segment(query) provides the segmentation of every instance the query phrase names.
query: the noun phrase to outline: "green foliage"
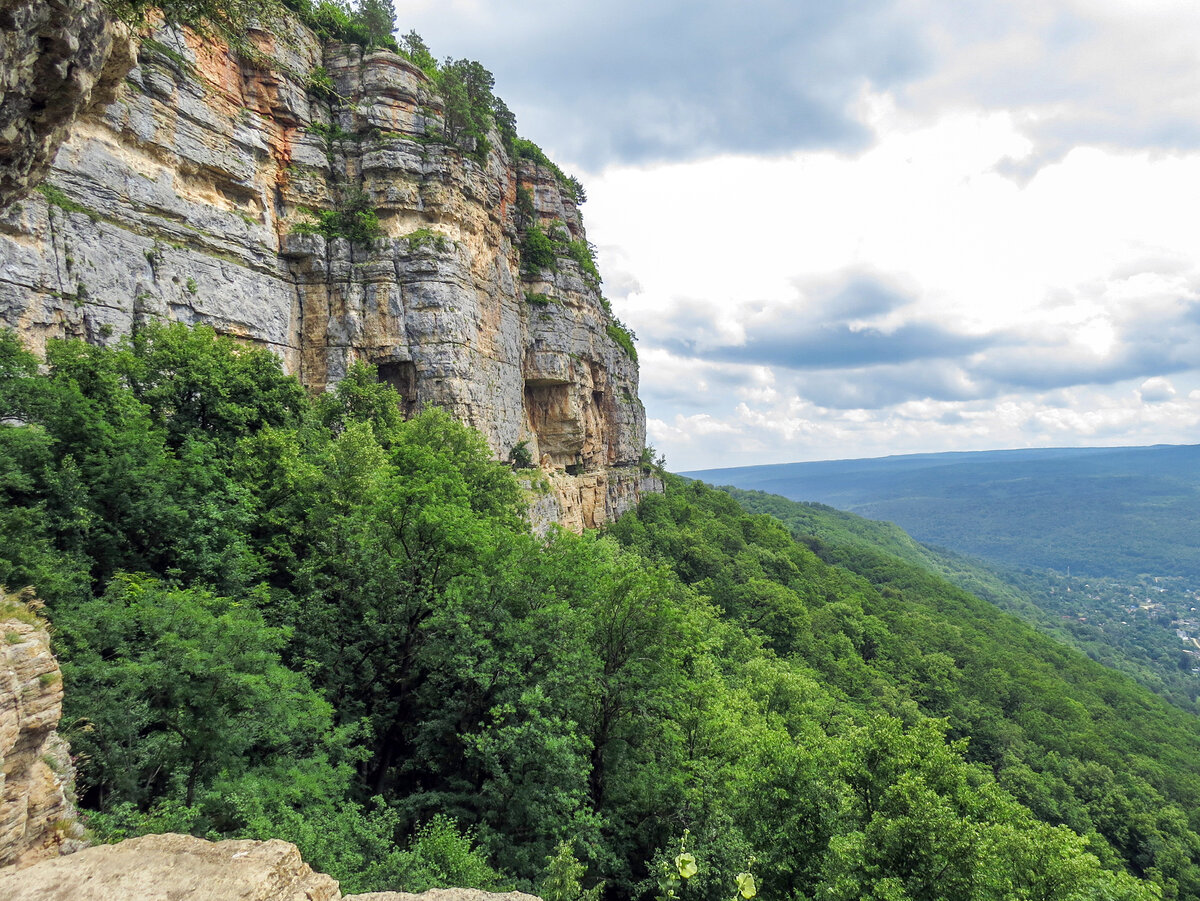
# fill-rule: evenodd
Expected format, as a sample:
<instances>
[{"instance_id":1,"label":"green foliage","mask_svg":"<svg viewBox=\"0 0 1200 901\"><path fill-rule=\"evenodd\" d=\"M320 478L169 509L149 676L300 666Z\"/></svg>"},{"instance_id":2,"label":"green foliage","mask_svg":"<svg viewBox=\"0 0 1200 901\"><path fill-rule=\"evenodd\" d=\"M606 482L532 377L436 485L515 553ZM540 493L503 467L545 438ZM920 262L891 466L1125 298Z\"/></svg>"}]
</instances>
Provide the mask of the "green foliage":
<instances>
[{"instance_id":1,"label":"green foliage","mask_svg":"<svg viewBox=\"0 0 1200 901\"><path fill-rule=\"evenodd\" d=\"M332 99L336 94L331 75L324 66L317 66L309 73L307 83L308 90L319 98L326 99Z\"/></svg>"},{"instance_id":2,"label":"green foliage","mask_svg":"<svg viewBox=\"0 0 1200 901\"><path fill-rule=\"evenodd\" d=\"M447 58L436 72L435 83L443 102L444 135L448 141L457 145L478 161L484 161L490 148L487 133L493 123L496 99L493 93L494 75L477 61Z\"/></svg>"},{"instance_id":3,"label":"green foliage","mask_svg":"<svg viewBox=\"0 0 1200 901\"><path fill-rule=\"evenodd\" d=\"M415 252L427 247L439 253L444 252L449 249L451 242L447 236L439 232L434 231L428 228L421 228L403 236L408 245L409 252Z\"/></svg>"},{"instance_id":4,"label":"green foliage","mask_svg":"<svg viewBox=\"0 0 1200 901\"><path fill-rule=\"evenodd\" d=\"M363 0L353 9L343 0L281 0L282 5L298 13L302 21L316 32L321 37L359 45L365 48L382 47L398 53L399 49L393 36L394 20L391 3L386 0L381 3L376 0Z\"/></svg>"},{"instance_id":5,"label":"green foliage","mask_svg":"<svg viewBox=\"0 0 1200 901\"><path fill-rule=\"evenodd\" d=\"M606 331L608 335L633 361L637 363L636 338L633 332L626 327L618 320L614 318L606 324Z\"/></svg>"},{"instance_id":6,"label":"green foliage","mask_svg":"<svg viewBox=\"0 0 1200 901\"><path fill-rule=\"evenodd\" d=\"M665 460L665 456L658 453L656 449L651 445L646 444L643 448L639 461L639 465L644 473L649 474L656 472L660 475L664 475Z\"/></svg>"},{"instance_id":7,"label":"green foliage","mask_svg":"<svg viewBox=\"0 0 1200 901\"><path fill-rule=\"evenodd\" d=\"M998 784L1047 823L1067 822L1110 867L1119 854L1135 875L1146 876L1182 897L1196 890L1196 859L1181 849L1193 846L1194 832L1176 813L1163 818L1160 811L1193 809L1197 768L1189 763L1200 738L1194 721L1151 699L1125 680L1062 648L940 579L863 542L845 545L811 539L820 561L815 571L780 527L764 517L726 519L736 511L702 485L673 483L667 499L645 502L635 518L623 518L613 530L646 554L663 554L687 582L703 587L729 616L762 633L779 654L807 661L825 682L893 716L909 720L917 713L948 718L951 736L971 736L964 754L975 768L967 781L978 794L981 774L998 773ZM1115 776L1150 735L1164 769L1151 767ZM1112 804L1143 824L1137 840L1111 814ZM858 879L827 871L829 879L850 879L844 898L869 891ZM1063 858L1083 867L1079 843L1062 850ZM766 849L758 855L769 867L763 878L770 883L777 861ZM1031 819L1018 830L1027 840L1042 842ZM874 873L894 872L894 863L865 862ZM1164 851L1141 859L1134 847L1148 848L1147 841ZM827 584L812 578L826 564ZM880 801L868 794L867 808L876 809ZM857 844L844 846L846 853L862 854ZM755 851L770 848L770 842L754 842ZM838 759L852 759L848 749Z\"/></svg>"},{"instance_id":8,"label":"green foliage","mask_svg":"<svg viewBox=\"0 0 1200 901\"><path fill-rule=\"evenodd\" d=\"M105 838L171 828L209 836L286 837L350 891L417 889L440 884L538 887L553 901L631 897L655 894L661 865L673 866L686 901L773 898L1043 899L1200 897L1200 731L1189 717L860 534L844 519L798 543L776 519L746 513L726 494L675 478L601 535L529 535L516 480L478 435L435 409L405 421L401 398L361 362L332 391L310 400L267 353L220 341L206 330L152 327L112 348L56 343L43 367L9 335L0 340L0 572L10 584L37 584L56 632L92 828Z\"/></svg>"},{"instance_id":9,"label":"green foliage","mask_svg":"<svg viewBox=\"0 0 1200 901\"><path fill-rule=\"evenodd\" d=\"M432 78L436 78L437 70L437 62L430 49L418 33L411 30L400 39L401 53L428 75Z\"/></svg>"},{"instance_id":10,"label":"green foliage","mask_svg":"<svg viewBox=\"0 0 1200 901\"><path fill-rule=\"evenodd\" d=\"M502 138L502 142L506 152L512 156L517 138L515 114L499 96L494 96L492 103L492 117L495 125Z\"/></svg>"},{"instance_id":11,"label":"green foliage","mask_svg":"<svg viewBox=\"0 0 1200 901\"><path fill-rule=\"evenodd\" d=\"M586 194L580 181L574 176L568 176L557 164L553 162L537 144L524 138L514 137L511 151L515 158L529 160L550 170L561 188L577 205L586 202Z\"/></svg>"},{"instance_id":12,"label":"green foliage","mask_svg":"<svg viewBox=\"0 0 1200 901\"><path fill-rule=\"evenodd\" d=\"M358 0L355 17L365 31L368 41L367 47L387 47L395 49L396 44L392 34L395 29L395 12L391 0Z\"/></svg>"},{"instance_id":13,"label":"green foliage","mask_svg":"<svg viewBox=\"0 0 1200 901\"><path fill-rule=\"evenodd\" d=\"M536 209L531 191L523 185L518 185L516 189L517 226L525 230L536 223Z\"/></svg>"},{"instance_id":14,"label":"green foliage","mask_svg":"<svg viewBox=\"0 0 1200 901\"><path fill-rule=\"evenodd\" d=\"M167 24L187 25L203 34L222 36L236 43L242 42L250 25L269 23L283 12L280 0L104 0L104 5L116 17L135 26L144 24L148 11L159 8Z\"/></svg>"},{"instance_id":15,"label":"green foliage","mask_svg":"<svg viewBox=\"0 0 1200 901\"><path fill-rule=\"evenodd\" d=\"M576 858L571 842L561 841L547 860L546 868L542 879L537 888L537 895L545 901L598 901L604 886L603 882L597 883L587 890L583 888L582 881L588 868Z\"/></svg>"},{"instance_id":16,"label":"green foliage","mask_svg":"<svg viewBox=\"0 0 1200 901\"><path fill-rule=\"evenodd\" d=\"M533 467L532 455L528 447L528 440L522 439L514 445L510 453L510 461L514 469L529 469Z\"/></svg>"},{"instance_id":17,"label":"green foliage","mask_svg":"<svg viewBox=\"0 0 1200 901\"><path fill-rule=\"evenodd\" d=\"M586 283L595 290L599 290L601 278L595 259L595 247L583 239L573 240L567 226L560 220L554 220L544 228L536 224L526 225L520 250L523 268L527 274L535 274L543 270L556 268L560 258L564 257L575 260ZM532 198L525 194L528 201L528 214L521 211L523 188L518 188L518 218L530 222L534 216Z\"/></svg>"},{"instance_id":18,"label":"green foliage","mask_svg":"<svg viewBox=\"0 0 1200 901\"><path fill-rule=\"evenodd\" d=\"M444 815L436 815L428 822L418 827L407 849L399 855L397 879L397 888L404 891L418 893L434 888L470 888L501 892L505 887L505 878L490 866L482 852L476 845L474 830L461 831L454 820Z\"/></svg>"},{"instance_id":19,"label":"green foliage","mask_svg":"<svg viewBox=\"0 0 1200 901\"><path fill-rule=\"evenodd\" d=\"M301 676L283 667L278 656L286 638L283 632L266 626L255 608L197 590L172 589L146 576L121 576L113 580L104 596L58 613L54 621L65 658L63 674L69 687L66 720L86 720L88 727L71 735L73 750L88 760L82 776L87 792L101 798L111 794L140 807L165 796L192 806L198 789L219 772L247 766L251 751L258 761L309 744L328 727L329 706L313 693Z\"/></svg>"},{"instance_id":20,"label":"green foliage","mask_svg":"<svg viewBox=\"0 0 1200 901\"><path fill-rule=\"evenodd\" d=\"M543 293L525 292L525 298L526 302L538 306L544 307L553 304L561 305L562 301L558 298L553 297Z\"/></svg>"},{"instance_id":21,"label":"green foliage","mask_svg":"<svg viewBox=\"0 0 1200 901\"><path fill-rule=\"evenodd\" d=\"M583 239L566 241L565 253L578 264L585 279L594 288L598 289L601 281L601 277L595 259L595 246Z\"/></svg>"},{"instance_id":22,"label":"green foliage","mask_svg":"<svg viewBox=\"0 0 1200 901\"><path fill-rule=\"evenodd\" d=\"M337 209L316 211L304 208L298 210L308 219L293 226L293 232L299 234L319 234L328 239L343 238L357 244L367 244L382 236L383 232L377 214L365 192L351 189L346 192L346 199Z\"/></svg>"},{"instance_id":23,"label":"green foliage","mask_svg":"<svg viewBox=\"0 0 1200 901\"><path fill-rule=\"evenodd\" d=\"M567 177L567 185L569 194L577 205L581 205L587 201L586 192L582 184L576 176L572 175Z\"/></svg>"},{"instance_id":24,"label":"green foliage","mask_svg":"<svg viewBox=\"0 0 1200 901\"><path fill-rule=\"evenodd\" d=\"M49 204L66 212L79 212L87 215L95 220L97 214L89 208L73 200L61 189L44 181L37 189L46 199Z\"/></svg>"},{"instance_id":25,"label":"green foliage","mask_svg":"<svg viewBox=\"0 0 1200 901\"><path fill-rule=\"evenodd\" d=\"M557 262L557 254L555 244L539 226L533 225L527 229L520 248L522 267L527 273L536 273L542 270L554 268Z\"/></svg>"}]
</instances>

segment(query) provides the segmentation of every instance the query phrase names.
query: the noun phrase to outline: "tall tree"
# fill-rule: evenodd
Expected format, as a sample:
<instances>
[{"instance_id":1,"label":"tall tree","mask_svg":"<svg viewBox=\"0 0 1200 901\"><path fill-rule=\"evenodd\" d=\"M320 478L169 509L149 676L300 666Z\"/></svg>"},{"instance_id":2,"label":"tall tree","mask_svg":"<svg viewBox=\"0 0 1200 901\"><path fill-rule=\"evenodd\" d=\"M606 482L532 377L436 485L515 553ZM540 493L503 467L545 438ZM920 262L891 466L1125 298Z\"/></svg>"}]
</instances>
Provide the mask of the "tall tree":
<instances>
[{"instance_id":1,"label":"tall tree","mask_svg":"<svg viewBox=\"0 0 1200 901\"><path fill-rule=\"evenodd\" d=\"M357 17L363 25L372 46L383 46L392 42L395 28L395 15L392 0L360 0L357 11Z\"/></svg>"}]
</instances>

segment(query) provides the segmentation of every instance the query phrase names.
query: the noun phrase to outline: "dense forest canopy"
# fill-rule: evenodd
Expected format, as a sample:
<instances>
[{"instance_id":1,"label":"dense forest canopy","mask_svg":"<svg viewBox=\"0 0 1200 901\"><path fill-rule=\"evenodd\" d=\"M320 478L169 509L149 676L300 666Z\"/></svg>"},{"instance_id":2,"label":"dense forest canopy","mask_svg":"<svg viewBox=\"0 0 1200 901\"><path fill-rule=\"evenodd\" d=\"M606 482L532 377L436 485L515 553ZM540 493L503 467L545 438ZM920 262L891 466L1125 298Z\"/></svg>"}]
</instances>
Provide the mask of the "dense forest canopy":
<instances>
[{"instance_id":1,"label":"dense forest canopy","mask_svg":"<svg viewBox=\"0 0 1200 901\"><path fill-rule=\"evenodd\" d=\"M1200 898L1200 732L1193 718L884 548L795 539L772 517L748 514L723 492L675 479L604 534L531 536L513 472L492 460L481 437L434 409L404 422L397 395L361 365L331 393L310 399L270 354L185 326L149 325L111 349L59 341L38 361L10 333L0 339L0 582L35 586L46 603L66 681L66 714L89 825L102 839L171 829L212 836L286 837L352 892L457 885L527 887L559 901L601 884L608 899L686 897L725 901L739 890L795 899Z\"/></svg>"}]
</instances>

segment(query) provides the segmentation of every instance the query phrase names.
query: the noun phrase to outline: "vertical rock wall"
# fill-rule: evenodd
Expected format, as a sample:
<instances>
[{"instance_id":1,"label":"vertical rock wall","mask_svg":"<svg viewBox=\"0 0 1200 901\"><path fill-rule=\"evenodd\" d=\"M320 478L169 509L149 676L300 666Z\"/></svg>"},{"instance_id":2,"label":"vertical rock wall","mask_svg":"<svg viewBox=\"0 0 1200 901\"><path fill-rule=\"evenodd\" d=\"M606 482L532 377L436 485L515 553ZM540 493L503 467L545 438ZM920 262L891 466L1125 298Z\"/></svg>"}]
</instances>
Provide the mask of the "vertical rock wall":
<instances>
[{"instance_id":1,"label":"vertical rock wall","mask_svg":"<svg viewBox=\"0 0 1200 901\"><path fill-rule=\"evenodd\" d=\"M601 524L633 505L644 490L655 490L640 469L646 420L637 393L637 366L608 334L611 318L595 286L567 256L535 275L521 270L516 200L519 185L531 192L538 222L586 239L576 204L547 168L508 160L497 134L483 163L441 140L442 102L426 74L394 53L319 41L301 25L253 37L271 64L252 67L190 33L162 30L142 42L136 63L111 104L78 120L56 156L46 187L0 214L0 323L19 329L34 349L56 335L112 342L150 317L209 323L219 331L269 347L314 391L332 386L355 360L367 360L402 393L408 413L437 404L484 434L497 458L506 460L521 441L540 468L528 480L534 526L557 522L576 530ZM309 210L331 209L360 197L376 210L385 236L366 245L294 232Z\"/></svg>"}]
</instances>

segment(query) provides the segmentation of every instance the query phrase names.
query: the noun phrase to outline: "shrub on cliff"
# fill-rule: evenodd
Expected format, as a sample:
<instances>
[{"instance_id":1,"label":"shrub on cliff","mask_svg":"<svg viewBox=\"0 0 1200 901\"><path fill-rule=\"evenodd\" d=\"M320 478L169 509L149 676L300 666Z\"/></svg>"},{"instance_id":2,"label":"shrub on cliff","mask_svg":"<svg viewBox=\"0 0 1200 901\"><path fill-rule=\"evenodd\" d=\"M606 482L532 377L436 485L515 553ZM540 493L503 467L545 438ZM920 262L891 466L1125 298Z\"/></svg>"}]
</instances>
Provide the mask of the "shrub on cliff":
<instances>
[{"instance_id":1,"label":"shrub on cliff","mask_svg":"<svg viewBox=\"0 0 1200 901\"><path fill-rule=\"evenodd\" d=\"M526 272L535 273L543 269L554 268L557 262L557 254L556 245L538 225L532 225L527 230L521 244L521 263Z\"/></svg>"},{"instance_id":2,"label":"shrub on cliff","mask_svg":"<svg viewBox=\"0 0 1200 901\"><path fill-rule=\"evenodd\" d=\"M228 38L242 39L251 24L272 22L282 11L281 0L103 0L104 4L116 17L135 25L143 24L148 13L156 9L160 9L166 24L185 25L202 32L221 34Z\"/></svg>"},{"instance_id":3,"label":"shrub on cliff","mask_svg":"<svg viewBox=\"0 0 1200 901\"><path fill-rule=\"evenodd\" d=\"M377 213L365 192L358 190L346 191L346 200L333 210L313 210L301 207L299 211L306 219L294 225L292 231L298 234L319 234L328 239L343 238L357 244L367 244L383 235Z\"/></svg>"}]
</instances>

